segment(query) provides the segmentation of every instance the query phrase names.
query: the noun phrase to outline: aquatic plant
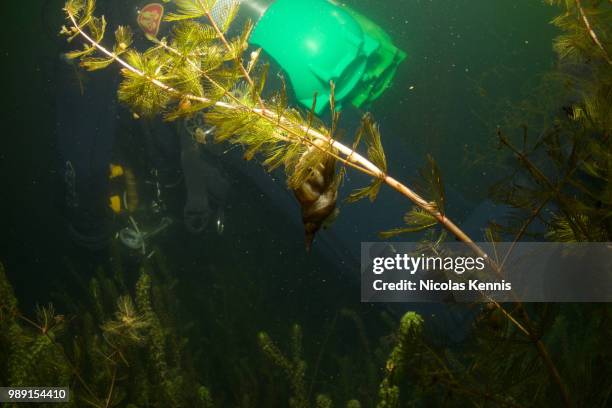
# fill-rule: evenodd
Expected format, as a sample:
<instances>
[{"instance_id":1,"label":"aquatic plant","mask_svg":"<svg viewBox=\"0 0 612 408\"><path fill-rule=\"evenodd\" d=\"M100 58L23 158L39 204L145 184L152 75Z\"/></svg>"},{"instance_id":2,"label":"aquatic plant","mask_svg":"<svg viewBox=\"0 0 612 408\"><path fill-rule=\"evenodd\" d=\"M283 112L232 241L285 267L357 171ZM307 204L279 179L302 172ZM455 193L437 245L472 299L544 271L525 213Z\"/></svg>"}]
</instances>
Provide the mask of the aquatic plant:
<instances>
[{"instance_id":1,"label":"aquatic plant","mask_svg":"<svg viewBox=\"0 0 612 408\"><path fill-rule=\"evenodd\" d=\"M157 316L152 307L151 300L151 277L148 271L143 268L141 275L136 285L136 298L138 306L149 325L148 338L147 344L150 358L157 370L164 394L169 401L175 406L179 403L175 399L179 392L181 385L182 378L179 372L171 372L168 366L168 361L166 353L166 346L167 336Z\"/></svg>"},{"instance_id":2,"label":"aquatic plant","mask_svg":"<svg viewBox=\"0 0 612 408\"><path fill-rule=\"evenodd\" d=\"M552 22L564 31L556 40L554 46L559 56L558 71L544 78L558 88L565 89L565 104L561 110L557 99L553 112L546 105L534 122L522 120L514 124L519 128L515 134L498 127L497 135L502 151L514 159L508 176L492 189L493 198L513 209L508 217L493 224L486 232L489 241L534 239L566 242L587 241L610 241L612 202L610 193L612 164L610 137L612 126L612 72L607 54L612 16L609 2L555 2L564 8L563 14ZM419 364L422 370L406 374L417 384L418 400L455 406L482 405L519 407L557 405L556 400L559 396L566 406L605 406L609 404L611 384L609 380L610 366L604 362L608 353L602 344L610 335L611 325L605 316L610 316L610 306L605 304L581 305L564 304L510 305L500 308L492 303L480 307L476 322L460 349L423 342L410 350L408 367ZM528 333L538 333L540 344L532 340L520 327L526 323ZM545 376L546 370L557 385L553 388ZM533 350L545 346L548 357L543 359L542 350ZM576 333L588 333L589 337L578 338ZM518 325L512 322L513 317L520 320Z\"/></svg>"},{"instance_id":3,"label":"aquatic plant","mask_svg":"<svg viewBox=\"0 0 612 408\"><path fill-rule=\"evenodd\" d=\"M554 44L555 49L563 59L568 58L591 56L604 61L612 67L612 59L608 50L610 39L610 28L607 22L610 11L609 5L599 1L585 1L586 7L581 0L546 0L546 3L563 7L566 12L554 20L554 24L566 32L557 38Z\"/></svg>"},{"instance_id":4,"label":"aquatic plant","mask_svg":"<svg viewBox=\"0 0 612 408\"><path fill-rule=\"evenodd\" d=\"M519 120L517 136L498 127L497 134L502 154L508 152L515 160L508 176L492 190L493 198L513 209L508 218L492 224L485 235L488 241L534 239L566 242L587 241L610 241L612 206L610 191L612 109L612 72L606 50L610 45L611 7L604 2L580 2L568 1L563 4L566 11L552 22L564 31L553 46L559 55L559 71L544 76L546 93L552 88L566 90L559 99L540 98L531 106L538 109L533 121ZM604 362L608 354L602 343L609 337L612 326L606 318L611 312L610 305L502 305L488 304L479 308L477 321L460 348L436 345L431 338L410 349L407 367L421 366L421 370L405 373L416 386L412 395L415 401L455 406L480 405L520 407L525 406L557 406L559 397L566 406L605 406L609 404L611 382L601 379L610 376L610 366ZM538 334L541 344L529 339L528 332ZM590 333L588 339L575 337L577 333ZM547 380L546 371L552 376L554 386ZM526 105L520 104L514 110L521 111ZM560 109L559 101L568 103ZM520 327L527 323L527 333ZM535 351L544 345L546 350Z\"/></svg>"},{"instance_id":5,"label":"aquatic plant","mask_svg":"<svg viewBox=\"0 0 612 408\"><path fill-rule=\"evenodd\" d=\"M291 395L288 405L292 408L329 408L333 406L333 401L328 395L322 394L317 394L312 402L310 393L306 385L306 365L302 355L302 330L301 326L294 324L291 331L290 340L291 348L289 357L284 354L266 332L259 332L258 337L260 349L269 360L282 370L289 383L291 390ZM346 407L358 407L362 405L356 400L349 400Z\"/></svg>"},{"instance_id":6,"label":"aquatic plant","mask_svg":"<svg viewBox=\"0 0 612 408\"><path fill-rule=\"evenodd\" d=\"M386 184L410 199L415 206L405 216L406 227L387 232L386 236L429 229L439 224L463 242L473 243L445 214L445 197L440 172L432 158L423 173L424 186L422 196L388 175L379 131L370 116L366 116L352 146L342 144L336 139L338 117L332 106L332 126L325 126L310 112L300 112L289 107L284 86L270 99L263 98L267 68L258 63L259 53L255 51L246 65L242 60L250 25L237 38L227 39L227 29L232 21L232 13L220 24L209 16L214 1L177 1L178 12L169 18L177 22L171 39L153 40L153 46L143 53L131 48L132 36L127 28L118 28L113 51L102 45L106 23L103 18L94 16L94 1L69 1L65 8L71 25L63 30L72 39L81 36L86 43L83 49L69 54L91 70L103 68L115 62L121 65L124 79L118 96L139 116L162 114L170 120L204 112L206 119L218 128L217 139L244 145L247 159L261 153L268 168L285 167L289 188L311 192L312 196L296 193L303 207L308 241L335 205L337 186L345 168L351 167L373 177L373 184L350 195L349 201L365 198L375 199L381 186ZM563 4L567 12L554 22L568 32L555 45L561 57L588 61L592 71L589 79L577 79L585 99L567 109L568 118L561 128L552 129L533 144L519 147L502 131L498 132L500 142L514 154L532 185L526 186L511 182L502 191L513 193L496 197L521 211L518 228L494 226L486 236L495 241L497 231L511 231L516 242L529 234L529 226L542 219L543 210L552 215L545 223L549 239L563 240L592 240L609 237L610 152L609 58L607 51L608 25L597 23L606 16L606 2L550 1ZM464 399L452 401L484 402L500 405L518 406L529 394L520 386L491 393L483 386L517 384L517 377L538 379L544 392L532 396L535 402L554 396L540 371L545 370L566 406L571 406L579 397L570 395L567 379L573 376L564 364L562 377L542 334L543 328L551 317L538 308L519 304L506 308L502 305L492 304L482 310L481 320L491 325L491 331L479 327L475 331L474 355L456 358L450 353L426 353L429 362L419 376ZM553 179L532 159L543 151L551 161L559 179ZM396 386L389 377L381 391L390 407L398 403ZM507 364L496 370L487 358L502 350L508 354ZM286 371L299 374L298 366L285 358L280 365ZM308 211L320 198L327 210L313 215ZM356 152L363 138L367 142L367 158ZM209 24L194 22L195 18L209 18ZM495 375L474 368L489 367ZM557 315L558 323L555 327L563 327L561 315ZM492 335L481 343L481 334ZM508 347L485 347L497 343ZM575 137L581 134L597 137ZM320 403L328 404L323 396Z\"/></svg>"},{"instance_id":7,"label":"aquatic plant","mask_svg":"<svg viewBox=\"0 0 612 408\"><path fill-rule=\"evenodd\" d=\"M545 105L533 122L519 121L517 135L498 127L496 135L503 152L509 152L514 161L507 177L492 189L492 197L512 209L505 220L498 220L487 230L486 237L489 241L534 239L566 242L587 241L610 241L612 206L611 194L612 148L610 138L612 127L612 72L608 53L612 18L612 8L609 2L568 1L549 1L563 7L565 11L552 22L564 32L553 42L560 59L558 70L544 78L550 86L564 90L566 103L561 110L557 99L551 116L551 105ZM422 388L421 398L458 406L489 403L498 406L541 406L551 404L551 398L561 398L565 406L604 406L609 403L610 381L599 381L600 376L608 376L609 368L602 362L606 354L600 342L609 335L611 325L600 318L610 314L610 305L523 305L517 303L501 308L492 303L480 308L478 320L460 352L424 344L415 350L414 358L426 369L411 376ZM576 325L575 330L585 330L594 315L592 341L576 339L566 324L569 317ZM556 385L551 389L543 374L547 371ZM436 354L432 361L423 360L423 351ZM445 390L444 399L438 400L440 389ZM525 107L519 104L517 111Z\"/></svg>"},{"instance_id":8,"label":"aquatic plant","mask_svg":"<svg viewBox=\"0 0 612 408\"><path fill-rule=\"evenodd\" d=\"M383 377L378 387L378 402L374 405L378 408L400 408L400 384L406 377L404 371L408 368L409 358L415 351L422 341L423 319L417 313L408 312L402 318L394 338L395 344L387 359ZM273 341L267 333L261 331L258 335L260 348L267 358L283 371L292 391L289 406L302 408L315 407L333 407L333 400L327 395L318 393L312 402L305 384L306 365L302 356L302 334L301 327L297 324L292 327L290 339L291 348L290 357L285 355ZM356 399L352 399L346 402L346 407L360 407L361 403Z\"/></svg>"},{"instance_id":9,"label":"aquatic plant","mask_svg":"<svg viewBox=\"0 0 612 408\"><path fill-rule=\"evenodd\" d=\"M80 58L83 66L90 70L101 69L116 61L122 68L123 79L119 91L119 99L128 105L138 116L160 114L171 120L195 114L204 110L206 121L216 127L215 139L244 145L246 159L258 154L265 156L264 165L271 169L284 165L289 187L294 190L302 206L307 248L316 231L333 212L338 188L344 169L333 175L337 161L373 177L372 184L351 194L347 201L354 201L365 198L375 200L382 185L386 184L411 200L415 206L404 219L410 225L399 232L424 230L438 223L461 241L465 242L480 256L486 257L481 248L446 216L444 190L439 172L432 158L424 178L425 190L431 194L429 201L387 174L387 165L380 134L370 115L365 116L351 148L336 140L339 113L335 111L333 91L330 100L332 122L329 128L314 116L314 108L305 114L289 107L284 85L267 104L262 96L267 76L267 68L258 63L260 52L254 52L246 65L242 59L251 27L249 22L237 37L228 40L227 33L236 13L228 13L220 24L212 18L211 10L216 1L181 0L176 3L177 13L167 16L168 21L176 21L171 40L150 38L154 45L143 53L130 48L133 36L127 27L120 27L116 30L113 51L101 45L106 27L106 19L94 15L95 1L74 0L66 3L65 9L70 26L61 30L71 40L81 36L85 41L84 49L66 54L70 58ZM365 138L368 159L355 151ZM208 24L194 21L206 17Z\"/></svg>"},{"instance_id":10,"label":"aquatic plant","mask_svg":"<svg viewBox=\"0 0 612 408\"><path fill-rule=\"evenodd\" d=\"M612 166L612 142L610 138L612 127L612 75L607 47L610 42L612 15L612 7L608 4L590 1L588 9L580 1L552 2L564 5L565 12L552 22L563 31L553 44L559 56L559 71L553 79L565 86L567 102L549 127L537 131L541 134L534 139L528 122L521 123L518 137L507 134L502 128L497 131L500 144L514 155L520 170L493 189L493 197L516 209L515 221L501 230L514 232L517 240L525 236L534 236L560 242L593 241L610 241L612 234L611 222L612 204L611 178ZM533 224L539 227L530 229Z\"/></svg>"},{"instance_id":11,"label":"aquatic plant","mask_svg":"<svg viewBox=\"0 0 612 408\"><path fill-rule=\"evenodd\" d=\"M72 401L64 406L88 406L105 408L123 405L127 402L141 406L183 406L209 408L213 406L210 391L196 381L189 370L181 364L183 350L177 350L170 344L180 344L173 328L160 320L161 308L154 308L153 303L157 303L151 276L153 269L151 264L143 265L136 291L136 305L131 295L117 295L117 283L104 270L91 280L90 307L72 302L79 311L77 315L69 317L56 314L53 306L37 307L36 319L31 319L20 311L3 268L0 263L0 347L0 379L3 384L14 386L71 386ZM93 317L101 314L100 321Z\"/></svg>"},{"instance_id":12,"label":"aquatic plant","mask_svg":"<svg viewBox=\"0 0 612 408\"><path fill-rule=\"evenodd\" d=\"M0 371L0 380L5 385L26 386L50 378L55 378L61 381L66 381L69 377L66 367L61 365L55 365L62 357L54 347L52 341L56 334L60 330L63 320L61 316L55 316L52 307L38 308L38 322L32 322L39 330L31 332L20 324L21 319L17 307L18 306L11 287L8 283L3 266L0 263L0 334L0 348L9 352L0 356L0 367L6 368Z\"/></svg>"},{"instance_id":13,"label":"aquatic plant","mask_svg":"<svg viewBox=\"0 0 612 408\"><path fill-rule=\"evenodd\" d=\"M181 0L176 2L177 12L167 15L166 20L175 22L171 39L149 38L154 44L143 53L131 48L132 35L128 27L117 28L113 50L102 45L106 24L105 18L94 16L95 1L71 0L66 3L65 9L69 24L61 31L72 40L80 36L85 42L83 49L67 53L68 58L79 58L83 67L89 70L102 69L115 62L121 66L123 77L118 96L137 116L163 114L168 121L203 113L208 123L216 127L215 140L244 145L247 160L257 154L264 157L264 165L269 169L284 166L288 185L296 194L303 209L307 246L324 220L334 212L337 190L345 168L353 168L373 178L372 184L351 194L348 201L366 198L375 199L381 186L386 184L412 201L421 216L410 221L437 222L458 238L482 253L465 233L446 216L437 195L428 200L387 174L386 158L378 128L370 115L366 115L351 147L337 141L339 113L335 109L333 91L330 100L332 122L329 128L314 115L314 107L305 113L290 107L284 84L267 100L263 97L267 75L267 66L259 62L260 51L252 52L248 62L243 62L243 52L248 48L247 40L252 27L248 22L238 36L229 39L227 32L233 21L237 5L219 23L212 18L211 10L216 1ZM356 152L362 140L367 146L367 158ZM335 170L337 162L344 166L339 170ZM208 19L208 24L198 21L203 18Z\"/></svg>"},{"instance_id":14,"label":"aquatic plant","mask_svg":"<svg viewBox=\"0 0 612 408\"><path fill-rule=\"evenodd\" d=\"M258 337L259 345L266 356L284 371L290 383L292 391L292 396L289 402L290 407L295 408L306 408L310 406L308 399L305 381L305 363L302 359L302 328L297 324L293 326L291 334L291 342L292 348L290 357L286 357L274 343L266 332L259 332Z\"/></svg>"},{"instance_id":15,"label":"aquatic plant","mask_svg":"<svg viewBox=\"0 0 612 408\"><path fill-rule=\"evenodd\" d=\"M379 387L379 401L376 408L395 408L400 406L400 389L398 385L399 379L402 375L406 365L406 359L407 355L414 347L415 341L418 340L422 332L423 320L419 315L413 312L408 312L402 317L398 331L396 344L391 353L386 363L385 371L385 375Z\"/></svg>"}]
</instances>

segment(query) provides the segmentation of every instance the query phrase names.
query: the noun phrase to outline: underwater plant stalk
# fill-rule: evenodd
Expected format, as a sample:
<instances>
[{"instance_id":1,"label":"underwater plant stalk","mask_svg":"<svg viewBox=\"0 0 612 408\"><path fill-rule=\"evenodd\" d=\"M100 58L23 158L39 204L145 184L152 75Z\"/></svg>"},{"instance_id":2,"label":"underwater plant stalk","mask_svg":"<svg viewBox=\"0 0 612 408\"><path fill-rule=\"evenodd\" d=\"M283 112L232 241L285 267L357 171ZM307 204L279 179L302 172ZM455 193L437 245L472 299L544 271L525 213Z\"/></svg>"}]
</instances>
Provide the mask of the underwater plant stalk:
<instances>
[{"instance_id":1,"label":"underwater plant stalk","mask_svg":"<svg viewBox=\"0 0 612 408\"><path fill-rule=\"evenodd\" d=\"M307 126L301 125L302 130L312 136L327 143L330 148L338 150L344 157L336 157L344 163L361 171L373 177L381 179L386 184L403 195L419 207L431 214L441 225L459 240L469 245L472 250L479 256L488 258L488 256L469 236L447 217L441 213L429 202L407 186L384 172L372 162L351 148ZM185 99L203 103L212 103L213 101L208 98L183 93L157 79L150 77L143 72L134 67L97 42L79 27L73 14L67 11L68 16L72 23L73 27L84 39L101 52L118 63L124 68L139 76L145 78L155 85L169 93L179 96ZM272 121L276 124L282 124L285 120L269 110L264 108L249 108L255 113L268 120ZM215 101L214 105L228 109L235 109L244 108L222 101ZM246 81L253 83L252 78L241 63L242 68ZM229 45L223 33L219 31L221 39L225 39L225 43ZM333 154L319 145L315 147L323 149L328 153ZM283 127L283 129L295 134L291 129ZM301 138L300 135L294 135Z\"/></svg>"},{"instance_id":2,"label":"underwater plant stalk","mask_svg":"<svg viewBox=\"0 0 612 408\"><path fill-rule=\"evenodd\" d=\"M114 391L115 381L116 383L117 369L117 365L115 364L114 363L112 376L111 381L111 382L106 400L105 401L105 408L111 407L110 406Z\"/></svg>"},{"instance_id":3,"label":"underwater plant stalk","mask_svg":"<svg viewBox=\"0 0 612 408\"><path fill-rule=\"evenodd\" d=\"M427 201L411 189L395 179L389 176L377 166L367 159L356 152L354 148L350 148L306 126L301 126L301 130L316 137L333 148L325 149L300 135L296 135L291 129L282 125L285 118L279 117L272 112L265 109L265 105L258 94L258 99L263 109L250 108L263 118L273 122L284 130L297 136L301 141L321 150L346 164L374 177L383 179L385 183L408 198L414 203L436 217L439 223L452 233L460 240L469 244L474 252L480 256L486 258L499 274L503 266L496 265L481 248L472 241L470 237ZM188 60L190 64L215 86L222 90L226 95L243 108L243 103L220 84L197 67L192 61ZM498 303L493 301L497 308L521 331L529 338L531 333ZM207 15L217 34L229 51L231 48L224 34L218 27L212 17ZM182 56L179 51L169 46L164 42L152 38L151 40L170 52ZM249 84L255 83L241 62L240 67ZM332 152L334 148L344 154L346 158L340 157ZM350 161L354 157L356 162Z\"/></svg>"},{"instance_id":4,"label":"underwater plant stalk","mask_svg":"<svg viewBox=\"0 0 612 408\"><path fill-rule=\"evenodd\" d=\"M612 59L603 45L596 34L591 25L582 6L581 0L576 0L576 5L578 9L584 24L590 36L593 41L598 47L602 52L605 59L609 65L612 65Z\"/></svg>"},{"instance_id":5,"label":"underwater plant stalk","mask_svg":"<svg viewBox=\"0 0 612 408\"><path fill-rule=\"evenodd\" d=\"M206 16L219 37L226 49L231 52L231 47L225 36L215 20L212 15L210 11L206 11ZM247 81L252 88L255 84L249 73L246 69L242 63L238 64L243 76ZM258 102L264 114L266 112L266 108L264 102L258 93L257 98Z\"/></svg>"},{"instance_id":6,"label":"underwater plant stalk","mask_svg":"<svg viewBox=\"0 0 612 408\"><path fill-rule=\"evenodd\" d=\"M345 164L380 180L407 198L417 206L435 218L440 225L458 239L468 245L475 254L486 259L489 264L499 273L501 269L467 234L433 204L422 197L409 187L389 175L374 163L351 148L328 136L306 125L300 125L300 129L306 134L316 139L324 142L324 147L305 138L286 124L290 121L281 115L268 110L258 94L259 108L247 106L234 98L236 105L222 101L214 101L205 97L184 93L137 69L103 46L84 31L77 22L75 16L67 9L65 10L72 24L72 31L82 36L89 44L108 57L118 63L125 69L149 81L154 85L171 94L185 100L194 101L206 104L211 104L231 110L246 109L256 114L297 138L300 143L307 144L321 150L338 159ZM534 342L539 355L543 360L553 380L559 387L566 407L571 406L570 398L553 361L547 351L545 346L534 331L526 310L522 304L517 301L517 305L526 323L524 327L515 319L497 302L493 302L530 340ZM231 47L225 37L208 12L207 15L220 39L226 47ZM255 83L241 61L239 65L245 80L250 84ZM280 139L285 140L282 135L274 135ZM340 156L333 152L338 151ZM220 83L215 85L221 87Z\"/></svg>"},{"instance_id":7,"label":"underwater plant stalk","mask_svg":"<svg viewBox=\"0 0 612 408\"><path fill-rule=\"evenodd\" d=\"M432 215L447 230L453 234L456 238L465 243L479 256L488 260L499 274L502 269L462 230L434 206L411 189L399 181L388 175L373 163L350 148L323 134L314 131L309 127L301 126L304 131L327 143L333 152L334 148L341 152L347 158L342 162L363 165L373 176L383 179L386 184L409 199L418 206ZM571 400L557 368L550 356L544 344L534 330L527 311L521 302L517 300L517 304L529 329L527 330L508 314L504 308L495 301L496 306L518 326L535 344L537 350L544 362L553 380L558 385L566 407L571 407ZM224 35L208 11L207 16L217 34L229 51L230 47ZM249 73L240 61L239 66L244 76L250 84L254 83ZM258 94L258 100L262 108L262 114L267 117L271 112L267 111L261 98ZM279 116L277 123L283 122L283 118ZM326 153L332 153L328 149Z\"/></svg>"},{"instance_id":8,"label":"underwater plant stalk","mask_svg":"<svg viewBox=\"0 0 612 408\"><path fill-rule=\"evenodd\" d=\"M41 331L41 332L53 345L57 347L64 357L66 363L78 381L88 394L96 400L97 400L97 397L90 387L80 374L75 364L73 364L71 360L68 356L64 348L58 343L55 340L52 336L50 336L48 331L32 320L25 316L20 313L16 316L28 324ZM95 407L102 408L99 405L90 401L86 401Z\"/></svg>"}]
</instances>

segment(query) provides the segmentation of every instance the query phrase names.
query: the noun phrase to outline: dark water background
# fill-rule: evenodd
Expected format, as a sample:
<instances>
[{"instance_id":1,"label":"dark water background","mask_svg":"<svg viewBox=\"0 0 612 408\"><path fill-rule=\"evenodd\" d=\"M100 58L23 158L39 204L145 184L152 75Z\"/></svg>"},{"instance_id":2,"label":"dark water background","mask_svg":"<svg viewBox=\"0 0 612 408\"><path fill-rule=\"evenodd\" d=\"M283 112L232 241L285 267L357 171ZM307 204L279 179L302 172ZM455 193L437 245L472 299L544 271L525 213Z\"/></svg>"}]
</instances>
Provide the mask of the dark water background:
<instances>
[{"instance_id":1,"label":"dark water background","mask_svg":"<svg viewBox=\"0 0 612 408\"><path fill-rule=\"evenodd\" d=\"M499 177L505 166L496 160L494 125L504 120L503 107L529 97L540 76L555 65L550 42L556 33L548 23L556 11L536 0L404 0L384 1L354 0L347 3L385 28L408 56L398 74L395 84L371 109L380 125L392 175L402 180L411 180L429 152L438 160L449 192L448 214L458 221L488 219L489 213L474 214L486 198L488 186ZM310 256L304 252L297 205L289 208L275 197L265 196L237 173L227 215L227 228L222 238L210 233L196 238L176 228L158 241L169 265L179 280L178 293L188 319L197 319L201 309L216 311L219 327L240 327L240 334L233 329L212 331L223 337L213 338L205 329L218 323L208 314L201 315L189 341L214 349L221 343L248 351L257 330L285 333L293 321L303 323L315 350L324 341L326 329L340 308L356 308L366 319L379 313L380 306L359 305L358 266L354 261L361 241L377 240L376 232L398 226L410 203L386 188L375 203L364 202L344 207L336 224ZM71 286L70 266L85 275L92 272L75 266L91 263L75 251L66 237L58 203L59 177L57 170L55 133L57 85L55 81L62 40L56 35L62 23L61 0L19 2L4 0L0 6L4 18L2 56L4 97L0 146L0 172L2 180L0 227L0 260L4 263L24 309L54 299L51 293ZM332 262L321 246L337 243L347 258ZM344 188L345 192L369 180L351 173ZM350 132L356 130L355 112L349 112L342 125ZM464 227L476 235L484 225L474 221ZM338 335L337 343L351 342ZM223 298L226 304L209 305ZM372 332L380 330L372 322Z\"/></svg>"}]
</instances>

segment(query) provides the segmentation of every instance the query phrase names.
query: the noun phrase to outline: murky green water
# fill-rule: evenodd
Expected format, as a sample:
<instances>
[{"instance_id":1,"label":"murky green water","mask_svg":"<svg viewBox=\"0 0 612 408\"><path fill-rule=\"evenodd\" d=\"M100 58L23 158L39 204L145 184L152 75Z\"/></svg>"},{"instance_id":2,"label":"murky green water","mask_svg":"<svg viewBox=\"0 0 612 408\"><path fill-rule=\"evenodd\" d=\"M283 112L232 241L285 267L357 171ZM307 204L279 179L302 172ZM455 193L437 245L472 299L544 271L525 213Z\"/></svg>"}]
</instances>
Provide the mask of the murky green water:
<instances>
[{"instance_id":1,"label":"murky green water","mask_svg":"<svg viewBox=\"0 0 612 408\"><path fill-rule=\"evenodd\" d=\"M227 406L234 406L247 385L257 390L260 361L255 336L262 329L283 340L293 322L304 325L306 358L316 363L322 348L337 358L314 364L319 370L313 386L349 399L352 385L336 362L347 371L360 353L359 332L341 312L345 308L359 312L366 332L374 338L390 330L378 317L386 307L359 304L358 243L377 239L377 232L399 226L409 203L393 192L384 190L377 202L343 205L339 219L330 231L322 233L311 255L304 252L298 208L277 197L264 195L238 171L230 169L234 179L228 205L226 227L221 236L212 231L196 237L177 226L155 241L176 281L177 323L195 354L193 363L195 370ZM412 180L429 153L439 162L449 194L448 213L459 222L484 218L472 213L485 201L488 188L504 168L494 153L496 124L506 124L506 106L531 98L541 76L556 64L550 43L556 31L547 23L556 11L534 0L506 1L476 0L398 0L386 1L352 0L347 3L385 28L408 57L400 69L393 86L371 109L381 129L389 161L389 172L399 179ZM95 258L74 248L64 233L56 153L57 69L63 39L56 36L62 21L60 1L2 2L3 30L7 46L2 49L5 99L0 154L0 173L3 181L0 256L26 312L37 302L55 301L60 311L66 298L57 295L68 291L73 299L82 294L70 270L84 278L94 274L92 265L110 262L103 256ZM138 259L120 247L128 283L136 280ZM343 194L367 182L367 178L349 173ZM351 133L357 128L356 114L349 112L341 125ZM474 220L464 228L478 235L483 225ZM425 313L439 311L441 307L417 307ZM408 306L387 311L391 315L402 313Z\"/></svg>"}]
</instances>

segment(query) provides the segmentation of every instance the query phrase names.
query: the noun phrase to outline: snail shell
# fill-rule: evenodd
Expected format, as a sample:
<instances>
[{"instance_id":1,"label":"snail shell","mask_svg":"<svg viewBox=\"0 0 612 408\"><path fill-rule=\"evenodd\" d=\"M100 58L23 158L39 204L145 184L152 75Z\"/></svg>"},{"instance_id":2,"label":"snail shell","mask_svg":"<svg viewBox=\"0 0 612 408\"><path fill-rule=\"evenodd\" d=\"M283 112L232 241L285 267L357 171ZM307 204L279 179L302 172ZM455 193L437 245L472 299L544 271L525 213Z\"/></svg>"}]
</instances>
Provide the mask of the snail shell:
<instances>
[{"instance_id":1,"label":"snail shell","mask_svg":"<svg viewBox=\"0 0 612 408\"><path fill-rule=\"evenodd\" d=\"M338 191L338 186L335 168L336 161L333 157L327 156L323 161L319 162L311 168L309 177L298 188L294 189L294 193L302 208L302 219L305 229L305 243L307 251L310 250L315 234L321 227L326 219L333 214L336 206ZM311 149L304 154L316 154Z\"/></svg>"}]
</instances>

